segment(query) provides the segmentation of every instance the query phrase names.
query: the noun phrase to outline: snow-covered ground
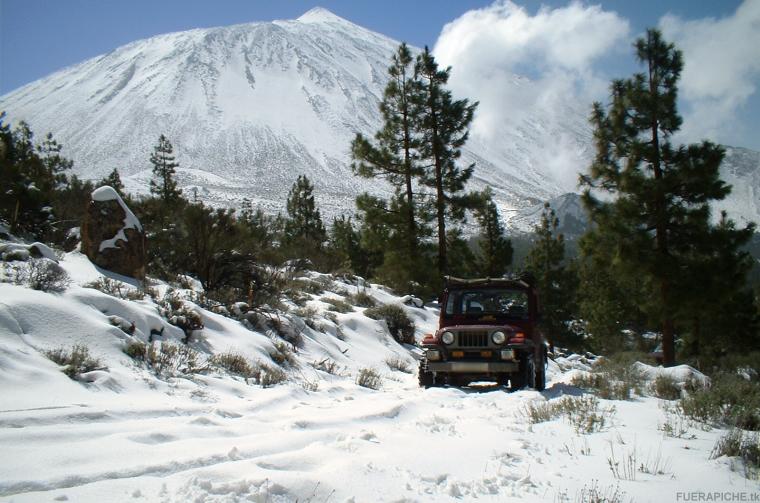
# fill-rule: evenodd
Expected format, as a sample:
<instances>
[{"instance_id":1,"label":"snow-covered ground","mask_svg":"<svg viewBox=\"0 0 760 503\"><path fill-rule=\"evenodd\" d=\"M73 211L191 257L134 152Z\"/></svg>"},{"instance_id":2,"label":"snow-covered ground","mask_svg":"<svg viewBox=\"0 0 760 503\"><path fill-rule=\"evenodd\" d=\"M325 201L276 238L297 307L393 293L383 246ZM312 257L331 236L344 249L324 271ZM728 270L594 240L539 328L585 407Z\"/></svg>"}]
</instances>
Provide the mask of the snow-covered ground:
<instances>
[{"instance_id":1,"label":"snow-covered ground","mask_svg":"<svg viewBox=\"0 0 760 503\"><path fill-rule=\"evenodd\" d=\"M346 283L309 301L324 332L303 327L304 346L295 353L295 364L284 367L288 381L266 388L220 371L160 378L122 352L128 341L156 339L181 341L185 334L161 317L153 300L127 301L82 286L102 276L82 255L74 251L60 261L75 282L63 293L46 293L7 283L0 285L0 501L325 502L500 501L688 501L689 494L721 493L757 497L760 487L731 468L731 459L709 460L711 450L723 431L681 422L679 439L664 434L662 424L678 420L662 400L642 396L630 401L599 401L603 410L614 408L600 432L582 434L563 418L531 425L526 412L527 404L557 401L584 393L568 383L586 365L578 356L551 362L547 390L510 393L495 387L420 389L417 384L415 349L395 343L382 323L364 316L362 307L334 317L342 329L323 316L328 305L318 300L323 296L341 298L358 288ZM205 327L191 336L190 346L207 356L231 351L273 366L269 353L275 348L270 334L250 330L237 321L199 308ZM83 343L103 366L72 381L42 351ZM435 329L438 314L431 308L404 307L416 325L416 338ZM358 372L370 366L382 375L382 387L375 391L355 384ZM382 303L400 301L375 284L366 291ZM317 370L313 364L328 359L337 365L336 375ZM133 336L112 324L115 315L135 325ZM394 358L409 363L410 373L391 369L386 362ZM695 374L683 367L672 373L680 380ZM665 370L641 367L651 378Z\"/></svg>"}]
</instances>

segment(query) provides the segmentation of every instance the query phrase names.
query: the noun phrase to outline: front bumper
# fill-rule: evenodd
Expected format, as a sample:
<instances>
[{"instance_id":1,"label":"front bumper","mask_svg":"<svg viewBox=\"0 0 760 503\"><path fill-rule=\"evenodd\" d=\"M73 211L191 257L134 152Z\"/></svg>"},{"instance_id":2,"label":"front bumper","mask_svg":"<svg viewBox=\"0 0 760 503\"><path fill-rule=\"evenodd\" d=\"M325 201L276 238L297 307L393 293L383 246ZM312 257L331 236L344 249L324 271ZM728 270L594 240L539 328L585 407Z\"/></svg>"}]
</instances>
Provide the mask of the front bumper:
<instances>
[{"instance_id":1,"label":"front bumper","mask_svg":"<svg viewBox=\"0 0 760 503\"><path fill-rule=\"evenodd\" d=\"M432 372L465 373L507 373L519 371L519 362L489 362L467 361L455 361L433 362L427 362L427 371Z\"/></svg>"}]
</instances>

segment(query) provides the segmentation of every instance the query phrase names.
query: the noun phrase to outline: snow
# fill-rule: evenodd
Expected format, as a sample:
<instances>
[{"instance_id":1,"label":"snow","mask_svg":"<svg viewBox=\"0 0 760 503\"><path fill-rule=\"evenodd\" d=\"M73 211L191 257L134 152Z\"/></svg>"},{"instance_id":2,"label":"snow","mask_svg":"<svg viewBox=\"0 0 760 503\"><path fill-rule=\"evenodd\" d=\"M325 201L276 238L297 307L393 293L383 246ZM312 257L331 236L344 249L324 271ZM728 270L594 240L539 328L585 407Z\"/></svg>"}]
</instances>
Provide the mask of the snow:
<instances>
[{"instance_id":1,"label":"snow","mask_svg":"<svg viewBox=\"0 0 760 503\"><path fill-rule=\"evenodd\" d=\"M336 337L335 325L323 316L328 305L318 300L323 296L338 298L357 291L356 285L340 282L333 291L311 297L307 304L317 310L316 322L325 331L311 330L291 314L282 319L303 329L304 344L297 352L286 383L265 388L219 371L160 378L121 352L128 341L145 340L162 328L161 340L178 343L185 335L159 315L153 300L126 301L82 286L104 276L80 254L73 251L60 260L76 284L62 294L51 294L0 283L0 446L0 501L133 501L282 502L305 501L582 501L592 486L607 492L618 488L629 502L675 501L678 491L757 492L758 486L730 469L731 459L709 460L710 450L724 431L689 426L689 435L672 439L657 428L670 417L666 401L640 396L631 401L600 401L603 407L616 409L603 431L581 435L563 418L531 425L525 414L526 404L550 402L584 393L569 384L573 373L587 370L590 360L577 354L549 363L547 390L508 393L493 386L419 389L415 372L394 371L384 362L394 355L414 366L419 353L392 340L380 322L364 317L362 308L336 316L344 335ZM194 332L189 345L205 355L234 351L253 361L267 362L274 343L269 334L247 329L239 322L188 303L202 314L205 329ZM41 352L82 343L107 367L70 380ZM416 338L435 329L437 310L404 306L417 325ZM617 480L609 470L609 460L620 463L632 459L652 473L634 470L634 480ZM363 389L354 382L359 369L372 366L383 376L380 390ZM688 367L661 369L639 365L649 379L665 372L683 382L700 375ZM363 288L378 301L401 304L401 298L374 284ZM316 369L313 364L330 357L340 369L334 375ZM132 336L115 325L135 324ZM323 275L309 274L310 279L327 281ZM247 309L239 303L232 310Z\"/></svg>"},{"instance_id":2,"label":"snow","mask_svg":"<svg viewBox=\"0 0 760 503\"><path fill-rule=\"evenodd\" d=\"M125 230L130 228L142 232L142 226L137 218L124 202L115 189L109 186L102 186L92 192L91 197L92 201L100 202L109 201L116 201L125 212L124 224L112 238L102 241L99 247L99 251L110 248L117 248L117 241L127 241Z\"/></svg>"}]
</instances>

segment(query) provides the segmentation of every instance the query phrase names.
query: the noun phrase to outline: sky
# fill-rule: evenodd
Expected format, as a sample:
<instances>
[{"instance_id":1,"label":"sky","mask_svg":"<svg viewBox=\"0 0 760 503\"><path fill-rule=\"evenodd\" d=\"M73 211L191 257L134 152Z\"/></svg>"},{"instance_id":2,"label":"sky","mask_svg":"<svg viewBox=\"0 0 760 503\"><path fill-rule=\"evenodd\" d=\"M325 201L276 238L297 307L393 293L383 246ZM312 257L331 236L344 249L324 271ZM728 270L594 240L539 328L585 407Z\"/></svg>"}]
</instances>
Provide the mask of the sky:
<instances>
[{"instance_id":1,"label":"sky","mask_svg":"<svg viewBox=\"0 0 760 503\"><path fill-rule=\"evenodd\" d=\"M497 126L505 113L521 114L533 106L547 106L572 99L583 103L605 99L611 78L629 77L637 69L631 43L649 27L657 27L684 52L685 67L682 80L680 109L684 117L683 140L694 141L707 138L726 144L760 149L760 99L757 88L760 83L760 0L604 0L597 2L478 0L220 0L213 2L197 0L131 0L0 0L0 95L66 67L107 52L132 41L168 32L241 23L295 18L318 5L357 24L418 47L431 46L440 62L453 67L452 86L455 92L481 101L482 123ZM499 93L506 79L515 74L526 75L534 81L530 96Z\"/></svg>"}]
</instances>

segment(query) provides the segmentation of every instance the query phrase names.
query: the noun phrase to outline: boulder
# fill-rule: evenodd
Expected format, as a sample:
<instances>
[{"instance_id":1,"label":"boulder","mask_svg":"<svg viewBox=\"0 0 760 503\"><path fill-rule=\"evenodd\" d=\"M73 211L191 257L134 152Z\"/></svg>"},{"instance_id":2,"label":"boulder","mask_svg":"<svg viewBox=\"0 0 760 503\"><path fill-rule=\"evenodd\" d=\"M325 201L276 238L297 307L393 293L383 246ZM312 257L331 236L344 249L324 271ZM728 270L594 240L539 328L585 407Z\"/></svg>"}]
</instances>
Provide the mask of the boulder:
<instances>
[{"instance_id":1,"label":"boulder","mask_svg":"<svg viewBox=\"0 0 760 503\"><path fill-rule=\"evenodd\" d=\"M93 191L81 230L81 250L94 264L102 268L123 275L143 280L145 276L146 254L146 236L139 221L112 187L104 186Z\"/></svg>"}]
</instances>

